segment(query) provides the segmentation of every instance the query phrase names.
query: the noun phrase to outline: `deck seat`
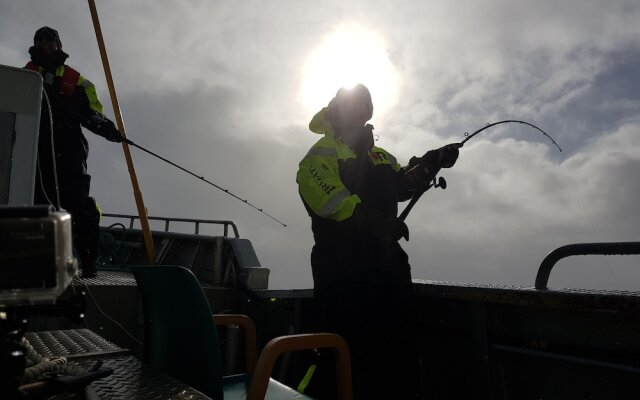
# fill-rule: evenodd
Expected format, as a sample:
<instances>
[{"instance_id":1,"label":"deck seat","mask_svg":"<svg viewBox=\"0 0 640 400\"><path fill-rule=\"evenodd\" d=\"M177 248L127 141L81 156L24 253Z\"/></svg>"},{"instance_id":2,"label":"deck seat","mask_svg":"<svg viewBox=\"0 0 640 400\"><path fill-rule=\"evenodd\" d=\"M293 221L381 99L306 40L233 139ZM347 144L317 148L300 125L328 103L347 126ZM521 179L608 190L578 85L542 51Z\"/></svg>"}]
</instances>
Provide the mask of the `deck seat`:
<instances>
[{"instance_id":1,"label":"deck seat","mask_svg":"<svg viewBox=\"0 0 640 400\"><path fill-rule=\"evenodd\" d=\"M191 386L214 399L306 399L310 398L270 378L274 364L280 355L286 352L320 348L335 348L338 391L338 398L347 400L352 398L350 358L346 342L338 335L326 333L284 336L273 339L267 344L256 361L255 341L255 326L248 317L240 315L213 315L200 284L191 271L180 266L137 266L131 268L138 284L144 308L145 332L143 361ZM237 324L245 330L246 374L223 377L216 325Z\"/></svg>"}]
</instances>

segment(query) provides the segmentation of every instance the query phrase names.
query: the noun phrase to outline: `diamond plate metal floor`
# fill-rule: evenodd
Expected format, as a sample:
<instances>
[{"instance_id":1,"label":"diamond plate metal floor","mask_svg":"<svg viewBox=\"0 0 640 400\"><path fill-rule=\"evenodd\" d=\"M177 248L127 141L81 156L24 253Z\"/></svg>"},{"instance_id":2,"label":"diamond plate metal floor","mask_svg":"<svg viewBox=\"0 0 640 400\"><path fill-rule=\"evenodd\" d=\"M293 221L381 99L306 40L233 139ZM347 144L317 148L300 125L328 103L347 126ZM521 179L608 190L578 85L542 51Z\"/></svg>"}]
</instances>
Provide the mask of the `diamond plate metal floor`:
<instances>
[{"instance_id":1,"label":"diamond plate metal floor","mask_svg":"<svg viewBox=\"0 0 640 400\"><path fill-rule=\"evenodd\" d=\"M64 356L69 359L78 358L128 354L129 350L118 346L110 342L88 329L74 329L70 330L63 330L36 332L29 332L25 334L25 337L37 353L44 357Z\"/></svg>"},{"instance_id":2,"label":"diamond plate metal floor","mask_svg":"<svg viewBox=\"0 0 640 400\"><path fill-rule=\"evenodd\" d=\"M93 398L108 400L136 400L141 399L206 400L211 398L167 375L161 374L142 364L134 356L122 356L104 360L102 367L110 368L114 371L112 375L93 382L90 386L89 391ZM89 398L83 393L70 393L56 396L55 400L80 399ZM88 369L92 366L92 361L86 360L79 364Z\"/></svg>"},{"instance_id":3,"label":"diamond plate metal floor","mask_svg":"<svg viewBox=\"0 0 640 400\"><path fill-rule=\"evenodd\" d=\"M133 274L129 272L111 271L98 271L97 277L84 279L80 277L76 277L74 280L74 285L81 285L85 284L92 286L137 286Z\"/></svg>"},{"instance_id":4,"label":"diamond plate metal floor","mask_svg":"<svg viewBox=\"0 0 640 400\"><path fill-rule=\"evenodd\" d=\"M103 362L102 367L111 368L114 372L109 376L92 382L87 389L77 393L66 393L52 397L57 400L76 399L130 400L137 399L176 399L205 400L210 398L196 390L167 375L158 372L143 364L133 356L126 354L130 351L120 347L110 342L88 329L74 329L53 331L31 332L26 333L25 337L37 353L44 357L63 356L76 365L88 370L94 366L97 360Z\"/></svg>"}]
</instances>

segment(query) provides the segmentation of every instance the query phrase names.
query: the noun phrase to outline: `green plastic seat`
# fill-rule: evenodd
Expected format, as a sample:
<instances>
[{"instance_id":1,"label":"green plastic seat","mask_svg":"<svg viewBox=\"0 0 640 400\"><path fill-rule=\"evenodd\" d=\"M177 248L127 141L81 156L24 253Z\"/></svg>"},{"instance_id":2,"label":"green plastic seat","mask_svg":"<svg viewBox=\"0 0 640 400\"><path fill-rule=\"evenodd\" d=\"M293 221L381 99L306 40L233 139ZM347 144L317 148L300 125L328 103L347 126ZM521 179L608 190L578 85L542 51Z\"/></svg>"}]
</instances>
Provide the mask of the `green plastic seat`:
<instances>
[{"instance_id":1,"label":"green plastic seat","mask_svg":"<svg viewBox=\"0 0 640 400\"><path fill-rule=\"evenodd\" d=\"M281 352L323 347L332 347L336 349L336 363L340 372L338 377L340 398L351 399L351 375L348 348L341 337L330 334L296 335L274 339L265 346L265 350L258 360L256 369L250 366L250 373L223 377L221 358L213 313L197 279L188 269L177 266L137 266L132 267L141 295L144 310L145 332L143 351L143 361L155 368L174 377L214 399L310 399L296 391L269 378L276 359Z\"/></svg>"}]
</instances>

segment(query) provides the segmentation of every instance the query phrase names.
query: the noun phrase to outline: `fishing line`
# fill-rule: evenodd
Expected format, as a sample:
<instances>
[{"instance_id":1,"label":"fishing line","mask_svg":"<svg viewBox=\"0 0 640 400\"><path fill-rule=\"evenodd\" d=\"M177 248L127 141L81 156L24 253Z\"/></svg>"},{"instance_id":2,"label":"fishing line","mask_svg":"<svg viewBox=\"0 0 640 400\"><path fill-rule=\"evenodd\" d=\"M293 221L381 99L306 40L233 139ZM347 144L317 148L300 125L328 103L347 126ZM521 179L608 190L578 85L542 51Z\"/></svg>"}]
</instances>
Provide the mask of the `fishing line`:
<instances>
[{"instance_id":1,"label":"fishing line","mask_svg":"<svg viewBox=\"0 0 640 400\"><path fill-rule=\"evenodd\" d=\"M130 145L135 147L183 171L220 190L253 208L276 222L280 224L284 227L288 226L278 219L266 212L261 208L259 208L251 203L247 200L240 197L231 192L227 189L225 189L206 179L202 176L195 173L163 157L139 145L128 139L123 137L123 141Z\"/></svg>"}]
</instances>

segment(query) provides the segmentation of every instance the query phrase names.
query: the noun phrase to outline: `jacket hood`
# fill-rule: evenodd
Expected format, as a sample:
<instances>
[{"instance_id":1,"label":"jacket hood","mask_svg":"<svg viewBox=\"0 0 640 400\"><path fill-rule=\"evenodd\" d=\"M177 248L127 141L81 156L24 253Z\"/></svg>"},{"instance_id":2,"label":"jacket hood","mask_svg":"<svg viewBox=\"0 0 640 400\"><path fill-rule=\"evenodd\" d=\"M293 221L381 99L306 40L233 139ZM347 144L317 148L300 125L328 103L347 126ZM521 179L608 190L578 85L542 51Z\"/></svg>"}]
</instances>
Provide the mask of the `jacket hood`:
<instances>
[{"instance_id":1,"label":"jacket hood","mask_svg":"<svg viewBox=\"0 0 640 400\"><path fill-rule=\"evenodd\" d=\"M309 124L309 129L313 132L319 134L326 135L332 137L335 135L332 127L330 123L326 118L326 114L328 110L328 107L323 107L320 111L316 113L312 119Z\"/></svg>"},{"instance_id":2,"label":"jacket hood","mask_svg":"<svg viewBox=\"0 0 640 400\"><path fill-rule=\"evenodd\" d=\"M315 115L309 123L309 128L312 132L336 139L357 154L365 153L371 150L374 145L373 132L373 125L367 124L357 129L345 137L337 137L327 117L328 107L325 107L317 113Z\"/></svg>"},{"instance_id":3,"label":"jacket hood","mask_svg":"<svg viewBox=\"0 0 640 400\"><path fill-rule=\"evenodd\" d=\"M328 106L319 111L312 119L309 125L310 130L315 133L322 134L329 136L334 137L335 133L329 119L335 120L329 114L336 115L340 110L355 104L366 106L367 113L365 122L372 118L373 110L373 106L369 90L362 84L358 84L351 88L340 88L334 97L329 103Z\"/></svg>"}]
</instances>

